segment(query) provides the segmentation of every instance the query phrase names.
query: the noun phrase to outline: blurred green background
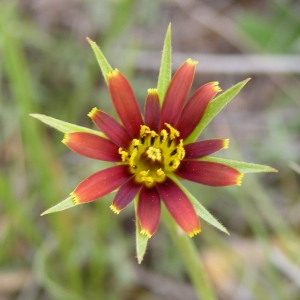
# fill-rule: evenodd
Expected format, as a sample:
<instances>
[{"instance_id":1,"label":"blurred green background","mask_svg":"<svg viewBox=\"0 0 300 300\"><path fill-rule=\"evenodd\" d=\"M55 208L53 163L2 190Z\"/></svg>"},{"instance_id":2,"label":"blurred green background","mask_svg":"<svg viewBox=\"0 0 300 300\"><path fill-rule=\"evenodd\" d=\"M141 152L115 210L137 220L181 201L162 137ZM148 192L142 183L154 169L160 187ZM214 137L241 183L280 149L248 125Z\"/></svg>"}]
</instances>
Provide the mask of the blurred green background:
<instances>
[{"instance_id":1,"label":"blurred green background","mask_svg":"<svg viewBox=\"0 0 300 300\"><path fill-rule=\"evenodd\" d=\"M194 238L219 298L244 300L259 299L300 299L300 189L299 185L300 167L299 109L300 105L300 8L299 1L261 0L242 1L226 0L211 1L183 0L170 1L126 0L0 0L0 274L0 299L32 300L36 299L81 300L85 299L192 300L196 299L180 257L162 225L149 242L147 253L142 265L138 265L135 256L135 243L133 206L128 207L119 215L114 215L109 208L111 197L56 214L39 217L44 210L64 199L82 179L107 165L74 154L61 144L62 134L29 117L29 113L40 113L83 126L93 127L86 114L95 106L114 115L106 86L93 53L85 39L86 35L97 42L112 65L125 74L129 79L142 106L148 88L156 86L163 40L168 24L172 21L173 61L174 70L188 57L199 60L193 90L209 81L219 81L223 90L248 77L253 78L242 91L210 125L201 138L231 138L229 150L220 152L220 156L262 164L267 164L278 169L279 173L245 175L242 187L214 188L190 184L190 191L230 230L231 236L227 236L202 222L203 232Z\"/></svg>"}]
</instances>

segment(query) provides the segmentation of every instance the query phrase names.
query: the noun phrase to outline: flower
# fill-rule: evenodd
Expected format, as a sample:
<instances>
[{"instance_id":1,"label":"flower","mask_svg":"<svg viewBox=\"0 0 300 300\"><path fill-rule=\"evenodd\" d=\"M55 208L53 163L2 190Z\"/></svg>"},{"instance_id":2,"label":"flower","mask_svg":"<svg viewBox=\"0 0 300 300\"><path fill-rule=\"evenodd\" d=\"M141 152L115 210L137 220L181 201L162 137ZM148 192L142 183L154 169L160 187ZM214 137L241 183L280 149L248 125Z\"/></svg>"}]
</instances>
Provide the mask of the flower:
<instances>
[{"instance_id":1,"label":"flower","mask_svg":"<svg viewBox=\"0 0 300 300\"><path fill-rule=\"evenodd\" d=\"M209 186L218 186L241 185L243 173L229 165L204 159L215 152L228 147L228 139L216 139L197 141L193 143L185 143L201 120L209 103L221 89L216 82L211 82L201 86L187 101L195 73L196 62L188 58L179 68L172 78L161 106L157 89L148 89L143 116L139 108L131 86L123 74L116 69L107 73L107 82L113 104L122 124L103 111L94 108L88 115L105 137L87 132L69 132L65 134L63 141L65 145L75 152L86 157L116 163L112 167L99 171L83 180L70 195L75 205L94 201L116 190L116 194L110 207L113 212L118 213L128 205L137 196L137 222L139 222L142 234L149 238L153 235L158 228L162 201L178 225L191 237L201 232L199 219L191 202L188 197L174 181L173 176Z\"/></svg>"}]
</instances>

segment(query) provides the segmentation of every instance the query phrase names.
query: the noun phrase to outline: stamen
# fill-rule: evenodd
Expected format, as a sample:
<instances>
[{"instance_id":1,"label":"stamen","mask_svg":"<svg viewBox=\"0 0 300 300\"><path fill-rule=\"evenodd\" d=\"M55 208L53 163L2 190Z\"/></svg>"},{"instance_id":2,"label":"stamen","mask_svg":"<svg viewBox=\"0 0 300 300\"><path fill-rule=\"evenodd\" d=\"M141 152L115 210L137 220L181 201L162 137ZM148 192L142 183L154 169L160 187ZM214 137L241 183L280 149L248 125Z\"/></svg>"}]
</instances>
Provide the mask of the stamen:
<instances>
[{"instance_id":1,"label":"stamen","mask_svg":"<svg viewBox=\"0 0 300 300\"><path fill-rule=\"evenodd\" d=\"M154 131L152 130L147 126L145 125L141 125L140 133L140 137L142 138L146 136L148 134L152 135L150 136L154 138L155 137L159 135Z\"/></svg>"},{"instance_id":2,"label":"stamen","mask_svg":"<svg viewBox=\"0 0 300 300\"><path fill-rule=\"evenodd\" d=\"M141 145L140 141L138 139L134 139L132 140L132 144L135 148L140 145Z\"/></svg>"},{"instance_id":3,"label":"stamen","mask_svg":"<svg viewBox=\"0 0 300 300\"><path fill-rule=\"evenodd\" d=\"M160 136L160 142L163 143L167 140L168 136L168 134L166 130L164 128L162 131L161 129Z\"/></svg>"},{"instance_id":4,"label":"stamen","mask_svg":"<svg viewBox=\"0 0 300 300\"><path fill-rule=\"evenodd\" d=\"M170 124L166 123L164 124L169 128L170 132L170 138L171 140L175 139L175 138L180 136L180 132L171 126Z\"/></svg>"},{"instance_id":5,"label":"stamen","mask_svg":"<svg viewBox=\"0 0 300 300\"><path fill-rule=\"evenodd\" d=\"M129 153L125 151L121 148L120 149L119 147L118 152L121 156L122 162L124 162L127 160L125 159L129 157Z\"/></svg>"},{"instance_id":6,"label":"stamen","mask_svg":"<svg viewBox=\"0 0 300 300\"><path fill-rule=\"evenodd\" d=\"M147 171L142 171L138 173L141 175L142 182L143 181L147 183L152 184L154 182L154 178L150 176L147 176L149 172L149 170Z\"/></svg>"},{"instance_id":7,"label":"stamen","mask_svg":"<svg viewBox=\"0 0 300 300\"><path fill-rule=\"evenodd\" d=\"M134 161L134 160L138 153L138 151L135 147L135 149L133 149L131 156L129 160L129 163L131 167L134 167L135 166Z\"/></svg>"}]
</instances>

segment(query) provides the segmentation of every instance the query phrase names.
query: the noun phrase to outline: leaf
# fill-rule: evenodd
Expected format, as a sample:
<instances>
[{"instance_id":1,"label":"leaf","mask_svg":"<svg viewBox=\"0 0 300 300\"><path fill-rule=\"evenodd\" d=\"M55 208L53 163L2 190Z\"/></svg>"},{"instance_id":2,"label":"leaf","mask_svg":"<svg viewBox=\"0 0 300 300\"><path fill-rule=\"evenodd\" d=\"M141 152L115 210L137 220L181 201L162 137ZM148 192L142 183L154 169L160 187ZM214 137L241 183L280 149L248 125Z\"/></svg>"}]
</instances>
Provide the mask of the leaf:
<instances>
[{"instance_id":1,"label":"leaf","mask_svg":"<svg viewBox=\"0 0 300 300\"><path fill-rule=\"evenodd\" d=\"M68 197L68 198L64 200L52 207L48 209L40 215L42 216L48 214L57 212L65 210L70 208L76 206L76 205L72 199L72 197Z\"/></svg>"},{"instance_id":2,"label":"leaf","mask_svg":"<svg viewBox=\"0 0 300 300\"><path fill-rule=\"evenodd\" d=\"M235 97L250 79L250 78L238 83L224 92L220 95L218 96L210 102L202 118L194 130L190 135L184 142L186 144L191 143L196 141L198 137L206 127L219 112Z\"/></svg>"},{"instance_id":3,"label":"leaf","mask_svg":"<svg viewBox=\"0 0 300 300\"><path fill-rule=\"evenodd\" d=\"M93 50L99 65L103 76L107 84L107 74L113 70L102 52L96 43L89 38L88 37L86 38Z\"/></svg>"},{"instance_id":4,"label":"leaf","mask_svg":"<svg viewBox=\"0 0 300 300\"><path fill-rule=\"evenodd\" d=\"M139 264L141 264L142 261L146 251L147 245L149 239L144 235L140 234L141 230L140 224L137 215L137 206L138 198L136 197L134 202L135 208L135 214L136 232L136 245L137 259Z\"/></svg>"},{"instance_id":5,"label":"leaf","mask_svg":"<svg viewBox=\"0 0 300 300\"><path fill-rule=\"evenodd\" d=\"M163 47L161 64L159 74L157 87L160 104L162 105L168 87L171 80L172 72L171 60L172 60L171 38L171 22L168 27L164 43L164 47Z\"/></svg>"},{"instance_id":6,"label":"leaf","mask_svg":"<svg viewBox=\"0 0 300 300\"><path fill-rule=\"evenodd\" d=\"M199 159L199 160L219 163L232 167L238 170L239 172L244 173L251 173L270 172L278 172L277 170L269 166L245 162L237 161L229 159L222 158L209 156Z\"/></svg>"},{"instance_id":7,"label":"leaf","mask_svg":"<svg viewBox=\"0 0 300 300\"><path fill-rule=\"evenodd\" d=\"M84 127L70 123L53 118L45 115L39 114L30 114L30 116L31 116L56 129L64 133L79 132L85 132L97 135L102 137L106 137L103 133L98 131L94 130Z\"/></svg>"},{"instance_id":8,"label":"leaf","mask_svg":"<svg viewBox=\"0 0 300 300\"><path fill-rule=\"evenodd\" d=\"M205 208L186 188L182 185L175 175L171 173L172 174L168 174L168 178L169 177L178 185L188 198L191 202L198 216L207 222L221 231L229 235L229 233L225 227L207 210Z\"/></svg>"}]
</instances>

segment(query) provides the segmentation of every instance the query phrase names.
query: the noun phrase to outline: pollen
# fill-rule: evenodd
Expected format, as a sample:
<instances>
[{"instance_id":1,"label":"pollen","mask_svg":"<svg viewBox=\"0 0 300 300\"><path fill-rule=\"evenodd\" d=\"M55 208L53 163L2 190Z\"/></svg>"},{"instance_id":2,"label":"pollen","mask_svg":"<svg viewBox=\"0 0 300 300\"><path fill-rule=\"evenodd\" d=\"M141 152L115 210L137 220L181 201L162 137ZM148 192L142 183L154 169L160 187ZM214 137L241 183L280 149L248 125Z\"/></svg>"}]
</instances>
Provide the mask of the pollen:
<instances>
[{"instance_id":1,"label":"pollen","mask_svg":"<svg viewBox=\"0 0 300 300\"><path fill-rule=\"evenodd\" d=\"M121 156L122 163L123 162L125 162L129 155L129 153L125 151L121 148L120 149L119 147L118 152Z\"/></svg>"},{"instance_id":2,"label":"pollen","mask_svg":"<svg viewBox=\"0 0 300 300\"><path fill-rule=\"evenodd\" d=\"M152 147L149 147L147 151L146 152L146 153L151 160L154 161L161 161L162 159L161 149L156 148Z\"/></svg>"},{"instance_id":3,"label":"pollen","mask_svg":"<svg viewBox=\"0 0 300 300\"><path fill-rule=\"evenodd\" d=\"M169 128L170 132L170 138L171 140L175 139L175 138L180 136L180 132L171 126L170 124L166 123L164 124Z\"/></svg>"}]
</instances>

